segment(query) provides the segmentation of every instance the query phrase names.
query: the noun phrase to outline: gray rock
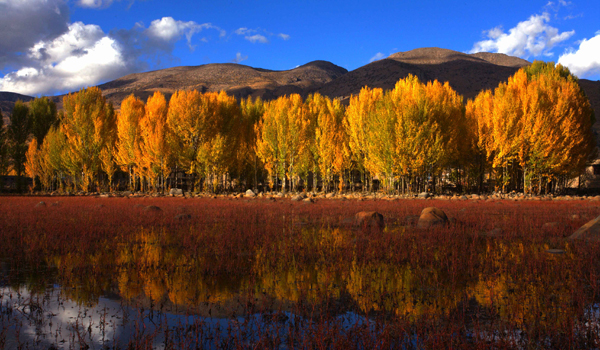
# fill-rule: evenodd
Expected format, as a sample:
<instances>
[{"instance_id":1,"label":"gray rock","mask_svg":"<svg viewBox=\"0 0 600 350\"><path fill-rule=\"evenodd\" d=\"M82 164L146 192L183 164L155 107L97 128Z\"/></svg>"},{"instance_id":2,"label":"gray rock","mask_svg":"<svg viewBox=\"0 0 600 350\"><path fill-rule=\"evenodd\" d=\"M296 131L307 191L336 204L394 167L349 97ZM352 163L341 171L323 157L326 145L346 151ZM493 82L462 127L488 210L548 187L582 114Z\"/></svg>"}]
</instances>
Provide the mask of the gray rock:
<instances>
[{"instance_id":1,"label":"gray rock","mask_svg":"<svg viewBox=\"0 0 600 350\"><path fill-rule=\"evenodd\" d=\"M426 199L430 197L430 194L426 192L423 192L419 194L418 197L418 198L422 199Z\"/></svg>"},{"instance_id":2,"label":"gray rock","mask_svg":"<svg viewBox=\"0 0 600 350\"><path fill-rule=\"evenodd\" d=\"M248 197L254 197L257 195L250 189L249 189L245 192L245 196Z\"/></svg>"},{"instance_id":3,"label":"gray rock","mask_svg":"<svg viewBox=\"0 0 600 350\"><path fill-rule=\"evenodd\" d=\"M174 196L183 195L183 190L178 188L171 188L169 192L169 195Z\"/></svg>"}]
</instances>

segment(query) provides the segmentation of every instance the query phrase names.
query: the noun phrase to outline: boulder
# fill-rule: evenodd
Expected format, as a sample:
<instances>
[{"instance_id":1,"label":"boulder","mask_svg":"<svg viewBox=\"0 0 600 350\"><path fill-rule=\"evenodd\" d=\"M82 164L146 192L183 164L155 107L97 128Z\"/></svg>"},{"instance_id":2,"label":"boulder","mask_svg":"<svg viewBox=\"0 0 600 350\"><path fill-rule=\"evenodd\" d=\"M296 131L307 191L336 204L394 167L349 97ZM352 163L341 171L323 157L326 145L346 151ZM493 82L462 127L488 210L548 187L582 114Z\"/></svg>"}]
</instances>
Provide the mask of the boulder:
<instances>
[{"instance_id":1,"label":"boulder","mask_svg":"<svg viewBox=\"0 0 600 350\"><path fill-rule=\"evenodd\" d=\"M149 205L151 206L147 206L143 209L146 211L151 212L157 212L161 211L161 208L157 206L153 205Z\"/></svg>"},{"instance_id":2,"label":"boulder","mask_svg":"<svg viewBox=\"0 0 600 350\"><path fill-rule=\"evenodd\" d=\"M598 216L581 227L575 232L570 236L566 239L573 240L581 240L589 242L600 242L600 216Z\"/></svg>"},{"instance_id":3,"label":"boulder","mask_svg":"<svg viewBox=\"0 0 600 350\"><path fill-rule=\"evenodd\" d=\"M370 227L382 229L384 226L384 219L383 215L374 211L369 212L360 212L356 214L354 222L356 226L363 227Z\"/></svg>"},{"instance_id":4,"label":"boulder","mask_svg":"<svg viewBox=\"0 0 600 350\"><path fill-rule=\"evenodd\" d=\"M295 195L291 197L291 200L294 201L302 201L304 198L300 195Z\"/></svg>"},{"instance_id":5,"label":"boulder","mask_svg":"<svg viewBox=\"0 0 600 350\"><path fill-rule=\"evenodd\" d=\"M430 194L426 192L423 192L418 194L418 198L422 199L426 199L430 197Z\"/></svg>"},{"instance_id":6,"label":"boulder","mask_svg":"<svg viewBox=\"0 0 600 350\"><path fill-rule=\"evenodd\" d=\"M36 207L46 207L46 203L43 201L41 201L34 206Z\"/></svg>"},{"instance_id":7,"label":"boulder","mask_svg":"<svg viewBox=\"0 0 600 350\"><path fill-rule=\"evenodd\" d=\"M248 197L250 197L251 198L256 196L256 194L250 189L249 189L245 192L245 196Z\"/></svg>"},{"instance_id":8,"label":"boulder","mask_svg":"<svg viewBox=\"0 0 600 350\"><path fill-rule=\"evenodd\" d=\"M430 207L423 209L420 216L417 224L417 228L423 229L427 229L439 225L446 225L449 221L444 211L440 209L433 207Z\"/></svg>"},{"instance_id":9,"label":"boulder","mask_svg":"<svg viewBox=\"0 0 600 350\"><path fill-rule=\"evenodd\" d=\"M174 196L183 195L183 190L178 188L171 188L169 192L169 195Z\"/></svg>"}]
</instances>

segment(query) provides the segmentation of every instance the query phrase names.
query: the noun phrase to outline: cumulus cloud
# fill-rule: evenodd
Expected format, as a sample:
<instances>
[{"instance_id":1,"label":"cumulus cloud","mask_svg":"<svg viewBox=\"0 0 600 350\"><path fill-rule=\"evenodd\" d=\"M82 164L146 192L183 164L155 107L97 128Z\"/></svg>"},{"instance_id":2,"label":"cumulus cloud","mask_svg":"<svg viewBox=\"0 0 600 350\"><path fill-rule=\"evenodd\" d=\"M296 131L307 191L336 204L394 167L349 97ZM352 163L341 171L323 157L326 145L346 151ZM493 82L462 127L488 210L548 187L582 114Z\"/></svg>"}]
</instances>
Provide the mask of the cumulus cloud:
<instances>
[{"instance_id":1,"label":"cumulus cloud","mask_svg":"<svg viewBox=\"0 0 600 350\"><path fill-rule=\"evenodd\" d=\"M239 52L237 52L236 57L231 61L234 63L239 63L243 61L248 59L248 55L244 56Z\"/></svg>"},{"instance_id":2,"label":"cumulus cloud","mask_svg":"<svg viewBox=\"0 0 600 350\"><path fill-rule=\"evenodd\" d=\"M145 31L149 38L152 39L157 43L162 43L171 44L181 39L182 35L186 37L189 47L193 49L191 42L193 35L200 32L204 29L208 29L210 28L218 30L220 32L220 36L224 36L227 34L223 30L209 23L199 24L193 21L184 22L176 20L171 17L163 17L163 18L152 21L150 25Z\"/></svg>"},{"instance_id":3,"label":"cumulus cloud","mask_svg":"<svg viewBox=\"0 0 600 350\"><path fill-rule=\"evenodd\" d=\"M151 23L147 28L141 22L128 30L118 30L107 34L99 26L77 22L66 25L66 30L58 36L34 42L20 52L13 52L20 60L14 69L0 78L0 90L16 92L29 95L35 95L66 92L114 79L127 74L145 69L148 61L153 61L160 65L160 59L171 59L175 43L185 37L189 47L193 49L192 36L205 29L214 29L222 36L224 31L210 23L200 24L192 21L186 22L176 20L170 17L165 17Z\"/></svg>"},{"instance_id":4,"label":"cumulus cloud","mask_svg":"<svg viewBox=\"0 0 600 350\"><path fill-rule=\"evenodd\" d=\"M282 33L279 33L278 36L279 37L285 41L289 40L290 39L290 35Z\"/></svg>"},{"instance_id":5,"label":"cumulus cloud","mask_svg":"<svg viewBox=\"0 0 600 350\"><path fill-rule=\"evenodd\" d=\"M581 41L577 50L571 50L560 56L558 62L564 66L568 67L570 71L579 77L583 78L595 75L600 75L600 31L598 31L595 36L590 39L585 39Z\"/></svg>"},{"instance_id":6,"label":"cumulus cloud","mask_svg":"<svg viewBox=\"0 0 600 350\"><path fill-rule=\"evenodd\" d=\"M0 27L0 70L9 65L21 66L27 59L26 54L28 50L36 43L43 40L52 40L62 34L68 29L69 14L68 6L64 0L18 0L13 1L0 1L0 13L2 13L2 19Z\"/></svg>"},{"instance_id":7,"label":"cumulus cloud","mask_svg":"<svg viewBox=\"0 0 600 350\"><path fill-rule=\"evenodd\" d=\"M541 55L552 56L550 49L574 35L575 31L571 31L559 33L558 29L553 27L548 24L550 17L548 13L544 13L540 15L533 15L527 20L518 23L516 27L510 29L506 34L501 27L494 28L485 32L488 39L475 43L470 53L483 52L497 52L526 58L530 56L537 56Z\"/></svg>"},{"instance_id":8,"label":"cumulus cloud","mask_svg":"<svg viewBox=\"0 0 600 350\"><path fill-rule=\"evenodd\" d=\"M27 52L30 59L38 64L23 67L0 78L0 90L11 91L29 95L36 95L50 92L74 90L81 87L92 85L104 80L116 78L127 73L130 68L126 59L122 54L119 44L113 39L105 35L99 26L91 25L86 25L80 22L76 22L70 25L67 32L53 40L39 42Z\"/></svg>"},{"instance_id":9,"label":"cumulus cloud","mask_svg":"<svg viewBox=\"0 0 600 350\"><path fill-rule=\"evenodd\" d=\"M386 57L385 56L383 53L379 52L373 56L369 61L369 63L371 63L375 61L380 60Z\"/></svg>"},{"instance_id":10,"label":"cumulus cloud","mask_svg":"<svg viewBox=\"0 0 600 350\"><path fill-rule=\"evenodd\" d=\"M254 34L256 35L249 36L245 36L245 39L251 42L252 43L261 43L265 44L270 42L269 41L265 36L258 34Z\"/></svg>"}]
</instances>

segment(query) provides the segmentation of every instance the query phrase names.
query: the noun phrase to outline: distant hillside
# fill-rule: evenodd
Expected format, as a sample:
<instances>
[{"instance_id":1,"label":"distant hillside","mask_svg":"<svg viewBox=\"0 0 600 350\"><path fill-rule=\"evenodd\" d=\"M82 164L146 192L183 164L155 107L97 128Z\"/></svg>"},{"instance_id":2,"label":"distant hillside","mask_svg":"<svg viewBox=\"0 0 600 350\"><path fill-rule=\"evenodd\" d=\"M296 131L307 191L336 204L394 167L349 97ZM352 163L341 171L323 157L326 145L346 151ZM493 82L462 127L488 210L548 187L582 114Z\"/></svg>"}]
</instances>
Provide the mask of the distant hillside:
<instances>
[{"instance_id":1,"label":"distant hillside","mask_svg":"<svg viewBox=\"0 0 600 350\"><path fill-rule=\"evenodd\" d=\"M4 124L6 125L9 118L9 116L13 109L14 105L16 101L21 100L25 102L29 101L33 99L33 97L19 94L10 92L0 92L0 111L2 112L2 116L4 120Z\"/></svg>"},{"instance_id":2,"label":"distant hillside","mask_svg":"<svg viewBox=\"0 0 600 350\"><path fill-rule=\"evenodd\" d=\"M259 97L268 100L293 93L297 93L304 96L326 84L347 73L346 69L325 61L314 61L294 69L282 71L275 71L257 68L236 64L210 64L192 67L177 67L151 72L132 74L99 86L103 91L108 100L112 101L117 107L124 98L132 93L145 100L155 91L159 91L169 96L177 90L219 91L224 90L237 98L244 98L248 96Z\"/></svg>"},{"instance_id":3,"label":"distant hillside","mask_svg":"<svg viewBox=\"0 0 600 350\"><path fill-rule=\"evenodd\" d=\"M318 92L331 97L339 97L344 100L353 94L358 94L361 88L365 86L387 89L393 88L396 82L410 74L416 75L422 82L437 80L443 82L448 81L453 88L467 99L473 98L482 90L495 88L500 82L505 81L520 68L531 63L522 59L501 54L481 53L470 55L451 50L435 48L424 48L392 54L386 59L373 62L357 69L323 86Z\"/></svg>"}]
</instances>

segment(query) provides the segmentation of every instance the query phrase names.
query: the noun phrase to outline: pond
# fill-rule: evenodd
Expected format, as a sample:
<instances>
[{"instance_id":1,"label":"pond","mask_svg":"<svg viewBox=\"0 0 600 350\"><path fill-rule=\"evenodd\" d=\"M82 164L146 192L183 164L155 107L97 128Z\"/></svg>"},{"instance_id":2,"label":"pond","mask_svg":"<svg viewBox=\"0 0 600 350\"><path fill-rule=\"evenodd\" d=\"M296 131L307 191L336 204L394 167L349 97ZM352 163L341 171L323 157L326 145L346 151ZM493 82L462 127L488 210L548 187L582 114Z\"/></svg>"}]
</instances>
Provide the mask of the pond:
<instances>
[{"instance_id":1,"label":"pond","mask_svg":"<svg viewBox=\"0 0 600 350\"><path fill-rule=\"evenodd\" d=\"M21 215L21 224L3 221L0 279L0 348L203 348L214 349L277 348L445 348L449 346L464 348L599 348L600 246L564 240L565 234L580 222L570 223L566 217L576 208L584 220L596 214L596 206L556 207L531 206L469 207L469 212L450 206L443 209L460 219L458 223L423 231L394 218L391 209L401 213L419 211L416 204L385 203L376 208L386 214L386 228L376 229L344 225L332 203L310 208L269 203L228 203L220 208L197 201L170 213L168 207L179 202L162 202L162 214L135 211L131 203L112 202L101 208L85 202L65 202L55 210L71 215L57 217L47 210L29 213L30 204L9 207L6 214ZM523 229L498 237L479 233L489 229L489 219L509 233L512 226ZM544 225L539 216L565 217L564 222L545 231L530 228ZM181 210L191 213L189 221L172 220Z\"/></svg>"}]
</instances>

